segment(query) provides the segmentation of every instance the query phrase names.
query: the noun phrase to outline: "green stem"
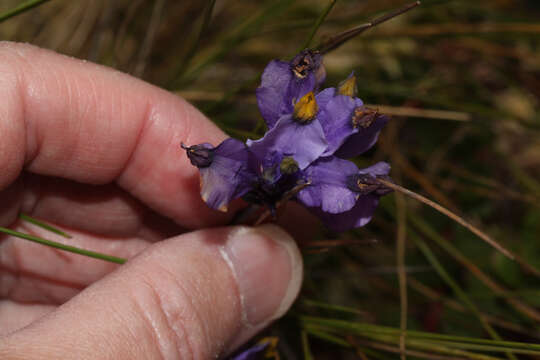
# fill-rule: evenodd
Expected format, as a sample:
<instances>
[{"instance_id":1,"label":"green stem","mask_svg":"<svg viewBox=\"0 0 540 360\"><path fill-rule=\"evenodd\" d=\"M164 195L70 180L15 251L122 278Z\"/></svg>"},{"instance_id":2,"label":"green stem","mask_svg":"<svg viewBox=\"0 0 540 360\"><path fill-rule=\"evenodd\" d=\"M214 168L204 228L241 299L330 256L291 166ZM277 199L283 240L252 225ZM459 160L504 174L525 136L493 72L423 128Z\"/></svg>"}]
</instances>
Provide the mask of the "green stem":
<instances>
[{"instance_id":1,"label":"green stem","mask_svg":"<svg viewBox=\"0 0 540 360\"><path fill-rule=\"evenodd\" d=\"M329 13L332 9L337 1L338 0L331 0L330 2L325 9L321 14L315 23L312 29L310 34L302 47L302 48L298 50L301 51L309 47L316 33L326 18Z\"/></svg>"},{"instance_id":2,"label":"green stem","mask_svg":"<svg viewBox=\"0 0 540 360\"><path fill-rule=\"evenodd\" d=\"M72 236L50 225L40 221L27 215L23 213L19 213L19 218L23 220L31 223L44 229L52 232L62 236L66 238L72 238Z\"/></svg>"},{"instance_id":3,"label":"green stem","mask_svg":"<svg viewBox=\"0 0 540 360\"><path fill-rule=\"evenodd\" d=\"M50 0L29 0L12 9L7 11L2 14L0 14L0 23L8 19L24 12L40 5Z\"/></svg>"},{"instance_id":4,"label":"green stem","mask_svg":"<svg viewBox=\"0 0 540 360\"><path fill-rule=\"evenodd\" d=\"M124 264L127 260L122 258L83 249L68 245L45 239L35 236L18 232L4 227L0 227L0 232L23 239L51 247L70 252L114 263L120 264Z\"/></svg>"}]
</instances>

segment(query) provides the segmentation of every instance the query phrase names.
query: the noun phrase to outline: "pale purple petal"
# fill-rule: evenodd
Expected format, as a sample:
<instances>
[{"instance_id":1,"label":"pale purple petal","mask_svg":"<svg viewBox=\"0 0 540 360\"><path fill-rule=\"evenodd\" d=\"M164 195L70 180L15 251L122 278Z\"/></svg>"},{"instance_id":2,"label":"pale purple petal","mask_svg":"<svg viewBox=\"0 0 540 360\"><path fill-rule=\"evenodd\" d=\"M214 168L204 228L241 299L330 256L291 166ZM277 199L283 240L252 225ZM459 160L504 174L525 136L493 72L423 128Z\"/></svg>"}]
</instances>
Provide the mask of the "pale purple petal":
<instances>
[{"instance_id":1,"label":"pale purple petal","mask_svg":"<svg viewBox=\"0 0 540 360\"><path fill-rule=\"evenodd\" d=\"M299 192L297 199L306 206L320 208L323 212L334 213L342 213L352 208L356 204L357 194L347 187L347 176L357 173L358 169L354 163L335 157L329 157L327 158L321 158L306 168L304 179L311 184Z\"/></svg>"},{"instance_id":2,"label":"pale purple petal","mask_svg":"<svg viewBox=\"0 0 540 360\"><path fill-rule=\"evenodd\" d=\"M256 91L257 102L262 116L266 122L268 128L272 128L282 114L292 111L292 100L288 102L286 100L289 86L294 76L291 71L289 63L277 60L273 60L266 67L262 75L260 87Z\"/></svg>"},{"instance_id":3,"label":"pale purple petal","mask_svg":"<svg viewBox=\"0 0 540 360\"><path fill-rule=\"evenodd\" d=\"M375 177L380 176L384 176L389 174L391 168L389 164L385 162L377 162L377 163L369 167L359 170L360 175L361 174L369 174Z\"/></svg>"},{"instance_id":4,"label":"pale purple petal","mask_svg":"<svg viewBox=\"0 0 540 360\"><path fill-rule=\"evenodd\" d=\"M311 210L322 219L326 226L332 230L339 232L348 230L366 225L371 219L379 201L379 196L370 193L369 195L361 196L350 210L342 213L336 214L327 213L317 208Z\"/></svg>"},{"instance_id":5,"label":"pale purple petal","mask_svg":"<svg viewBox=\"0 0 540 360\"><path fill-rule=\"evenodd\" d=\"M267 132L264 137L258 140L248 140L247 145L257 158L263 159L266 154L274 152L293 157L302 171L305 168L325 151L327 145L322 127L316 119L307 124L301 124L293 120L292 114L281 117L276 125Z\"/></svg>"},{"instance_id":6,"label":"pale purple petal","mask_svg":"<svg viewBox=\"0 0 540 360\"><path fill-rule=\"evenodd\" d=\"M336 89L333 87L329 87L331 88L327 88L316 94L315 98L319 109L325 109L329 101L333 99L336 95Z\"/></svg>"},{"instance_id":7,"label":"pale purple petal","mask_svg":"<svg viewBox=\"0 0 540 360\"><path fill-rule=\"evenodd\" d=\"M326 139L328 143L328 147L322 156L330 156L340 148L350 136L358 132L360 130L354 127L352 121L352 117L355 109L362 106L363 104L362 100L343 95L337 95L329 100L324 108L321 105L321 110L318 118L325 132Z\"/></svg>"}]
</instances>

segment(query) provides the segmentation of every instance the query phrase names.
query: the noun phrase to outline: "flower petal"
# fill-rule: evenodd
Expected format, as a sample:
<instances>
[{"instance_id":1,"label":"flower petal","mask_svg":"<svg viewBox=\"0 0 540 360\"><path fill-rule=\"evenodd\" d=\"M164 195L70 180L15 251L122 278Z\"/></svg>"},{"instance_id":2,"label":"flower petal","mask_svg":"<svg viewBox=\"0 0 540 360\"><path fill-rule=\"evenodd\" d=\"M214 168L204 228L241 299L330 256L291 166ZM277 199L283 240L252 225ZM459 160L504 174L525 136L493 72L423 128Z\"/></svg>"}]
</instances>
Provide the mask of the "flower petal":
<instances>
[{"instance_id":1,"label":"flower petal","mask_svg":"<svg viewBox=\"0 0 540 360\"><path fill-rule=\"evenodd\" d=\"M301 124L293 120L292 115L285 115L279 119L278 123L266 133L264 137L258 140L248 140L247 144L253 154L260 159L264 159L266 154L276 152L286 156L290 156L297 162L300 169L302 170L319 157L325 150L327 146L322 126L316 118L308 124Z\"/></svg>"},{"instance_id":2,"label":"flower petal","mask_svg":"<svg viewBox=\"0 0 540 360\"><path fill-rule=\"evenodd\" d=\"M266 123L269 129L273 127L281 115L288 112L292 112L292 100L288 102L284 100L287 96L289 86L294 76L291 71L289 63L277 60L272 60L267 66L262 74L261 85L257 88L256 93L257 100L260 112Z\"/></svg>"},{"instance_id":3,"label":"flower petal","mask_svg":"<svg viewBox=\"0 0 540 360\"><path fill-rule=\"evenodd\" d=\"M353 207L348 211L337 214L332 214L321 210L320 208L310 209L312 211L321 218L327 227L334 231L341 232L366 225L371 219L379 201L379 196L370 193L369 195L361 196Z\"/></svg>"},{"instance_id":4,"label":"flower petal","mask_svg":"<svg viewBox=\"0 0 540 360\"><path fill-rule=\"evenodd\" d=\"M335 157L320 158L305 170L305 180L311 184L300 191L297 197L300 202L309 207L318 207L324 212L335 214L344 212L350 210L356 203L357 194L347 187L347 176L357 173L358 169L354 163Z\"/></svg>"},{"instance_id":5,"label":"flower petal","mask_svg":"<svg viewBox=\"0 0 540 360\"><path fill-rule=\"evenodd\" d=\"M328 147L322 156L330 156L340 148L350 136L358 132L358 128L354 127L352 119L355 109L361 107L363 104L362 100L343 95L336 95L327 102L326 106L322 109L318 118L325 132L326 139L328 143Z\"/></svg>"}]
</instances>

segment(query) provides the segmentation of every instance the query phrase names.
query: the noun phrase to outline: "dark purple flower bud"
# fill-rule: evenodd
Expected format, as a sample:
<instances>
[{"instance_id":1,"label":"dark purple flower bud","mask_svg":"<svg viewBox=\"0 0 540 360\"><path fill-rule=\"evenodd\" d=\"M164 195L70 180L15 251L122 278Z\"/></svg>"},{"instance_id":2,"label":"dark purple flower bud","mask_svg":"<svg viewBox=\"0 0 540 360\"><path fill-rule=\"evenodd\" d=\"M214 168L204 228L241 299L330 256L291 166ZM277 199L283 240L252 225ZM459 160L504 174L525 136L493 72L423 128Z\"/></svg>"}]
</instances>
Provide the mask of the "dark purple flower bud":
<instances>
[{"instance_id":1,"label":"dark purple flower bud","mask_svg":"<svg viewBox=\"0 0 540 360\"><path fill-rule=\"evenodd\" d=\"M355 192L361 195L365 195L369 194L374 193L378 195L384 195L393 191L381 183L376 179L382 178L386 180L390 180L389 176L373 176L369 174L355 174L348 176L347 181L347 185L350 190Z\"/></svg>"},{"instance_id":2,"label":"dark purple flower bud","mask_svg":"<svg viewBox=\"0 0 540 360\"><path fill-rule=\"evenodd\" d=\"M256 93L259 109L269 129L271 129L283 115L287 115L292 113L294 109L294 104L305 95L311 91L316 92L320 84L324 81L325 73L321 55L310 50L304 50L299 54L290 62L286 62L278 60L274 60L269 63L262 74L261 83Z\"/></svg>"},{"instance_id":3,"label":"dark purple flower bud","mask_svg":"<svg viewBox=\"0 0 540 360\"><path fill-rule=\"evenodd\" d=\"M249 170L248 163L248 158L249 154L245 144L238 140L230 138L225 140L218 146L214 149L209 143L201 144L188 147L182 146L186 151L189 158L193 165L199 167L200 174L201 196L204 201L212 208L222 211L226 211L229 202L234 199L242 196L251 189L250 185L255 180L255 175Z\"/></svg>"},{"instance_id":4,"label":"dark purple flower bud","mask_svg":"<svg viewBox=\"0 0 540 360\"><path fill-rule=\"evenodd\" d=\"M205 143L188 147L182 143L181 146L186 152L188 157L193 165L199 168L207 167L211 165L213 158L214 149L212 145L208 143Z\"/></svg>"},{"instance_id":5,"label":"dark purple flower bud","mask_svg":"<svg viewBox=\"0 0 540 360\"><path fill-rule=\"evenodd\" d=\"M293 73L297 79L303 79L311 74L315 74L316 83L319 84L323 82L326 76L324 66L322 66L322 58L321 54L317 51L306 49L296 55L290 63L290 67Z\"/></svg>"}]
</instances>

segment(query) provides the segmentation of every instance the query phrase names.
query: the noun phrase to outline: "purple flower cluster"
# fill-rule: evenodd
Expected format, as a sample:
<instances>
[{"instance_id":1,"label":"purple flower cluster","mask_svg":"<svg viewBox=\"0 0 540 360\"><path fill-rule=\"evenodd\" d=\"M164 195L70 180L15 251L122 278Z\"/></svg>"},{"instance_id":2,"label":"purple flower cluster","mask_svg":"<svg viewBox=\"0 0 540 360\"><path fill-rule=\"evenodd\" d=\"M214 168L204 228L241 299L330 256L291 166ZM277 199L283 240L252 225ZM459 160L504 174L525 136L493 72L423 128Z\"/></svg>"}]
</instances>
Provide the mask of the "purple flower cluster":
<instances>
[{"instance_id":1,"label":"purple flower cluster","mask_svg":"<svg viewBox=\"0 0 540 360\"><path fill-rule=\"evenodd\" d=\"M361 170L352 162L344 159L362 154L375 144L382 128L389 121L387 117L365 106L356 95L356 76L352 74L338 86L319 90L326 76L321 55L315 51L304 50L289 62L274 60L269 63L263 73L261 83L256 93L259 109L268 127L266 134L261 139L242 142L231 137L215 147L207 143L187 147L183 145L191 162L200 169L202 198L211 208L226 211L229 201L242 196L246 201L266 206L273 211L278 201L292 192L295 200L303 204L316 214L333 230L342 231L361 226L369 222L381 196L392 191L376 180L380 178L388 179L390 167L387 163L381 162Z\"/></svg>"}]
</instances>

